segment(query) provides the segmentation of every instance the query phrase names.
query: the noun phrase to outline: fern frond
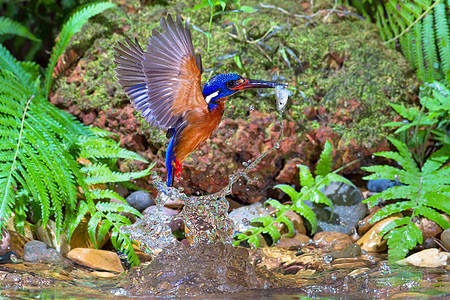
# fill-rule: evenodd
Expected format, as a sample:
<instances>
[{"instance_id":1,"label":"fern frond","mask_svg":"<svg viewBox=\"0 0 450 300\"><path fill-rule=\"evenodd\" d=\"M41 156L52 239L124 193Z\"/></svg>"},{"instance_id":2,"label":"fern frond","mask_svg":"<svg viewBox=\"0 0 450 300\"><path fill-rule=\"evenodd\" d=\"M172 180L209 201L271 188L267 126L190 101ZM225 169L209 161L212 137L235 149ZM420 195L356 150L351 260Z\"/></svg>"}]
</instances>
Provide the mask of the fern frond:
<instances>
[{"instance_id":1,"label":"fern frond","mask_svg":"<svg viewBox=\"0 0 450 300\"><path fill-rule=\"evenodd\" d=\"M21 65L11 54L1 43L0 45L0 69L8 70L15 74L20 80L20 81L24 83L24 84L20 86L25 86L28 90L28 86L31 82L31 77L29 73L25 71L23 67Z\"/></svg>"},{"instance_id":2,"label":"fern frond","mask_svg":"<svg viewBox=\"0 0 450 300\"><path fill-rule=\"evenodd\" d=\"M10 34L24 37L36 42L40 42L41 40L34 35L25 27L19 23L13 20L6 17L0 17L0 35Z\"/></svg>"},{"instance_id":3,"label":"fern frond","mask_svg":"<svg viewBox=\"0 0 450 300\"><path fill-rule=\"evenodd\" d=\"M83 148L81 149L80 156L81 157L89 159L92 158L119 158L136 160L144 162L148 162L136 153L120 147L116 146L113 147L104 145L97 145L93 146L87 145L83 145Z\"/></svg>"},{"instance_id":4,"label":"fern frond","mask_svg":"<svg viewBox=\"0 0 450 300\"><path fill-rule=\"evenodd\" d=\"M405 34L412 34L414 35L413 42L413 51L414 55L415 65L417 68L417 73L418 77L424 81L426 81L427 78L425 74L426 74L426 68L424 62L424 54L422 48L423 47L422 42L422 27L421 23L417 23L412 29L412 32Z\"/></svg>"},{"instance_id":5,"label":"fern frond","mask_svg":"<svg viewBox=\"0 0 450 300\"><path fill-rule=\"evenodd\" d=\"M88 21L88 19L102 12L107 9L111 8L115 6L115 4L106 2L99 2L88 6L77 12L65 23L59 35L58 35L56 44L53 49L50 61L46 71L44 93L45 91L45 99L47 99L51 88L52 80L53 69L55 68L57 61L62 54L70 40L73 35L81 30L82 26Z\"/></svg>"},{"instance_id":6,"label":"fern frond","mask_svg":"<svg viewBox=\"0 0 450 300\"><path fill-rule=\"evenodd\" d=\"M450 71L450 34L448 22L449 18L447 17L446 12L445 4L442 0L442 2L438 3L434 9L434 17L436 29L436 38L438 50L442 68L444 75Z\"/></svg>"},{"instance_id":7,"label":"fern frond","mask_svg":"<svg viewBox=\"0 0 450 300\"><path fill-rule=\"evenodd\" d=\"M426 71L425 69L426 75L424 80L430 82L428 81L433 81L439 79L438 76L438 65L437 54L435 42L434 26L433 19L433 15L430 13L424 17L423 22L422 37L424 48L424 52Z\"/></svg>"},{"instance_id":8,"label":"fern frond","mask_svg":"<svg viewBox=\"0 0 450 300\"><path fill-rule=\"evenodd\" d=\"M328 139L325 143L324 148L320 156L319 162L318 163L316 167L315 174L317 176L325 176L331 172L332 167L333 163L333 159L332 154L333 148L329 140Z\"/></svg>"}]
</instances>

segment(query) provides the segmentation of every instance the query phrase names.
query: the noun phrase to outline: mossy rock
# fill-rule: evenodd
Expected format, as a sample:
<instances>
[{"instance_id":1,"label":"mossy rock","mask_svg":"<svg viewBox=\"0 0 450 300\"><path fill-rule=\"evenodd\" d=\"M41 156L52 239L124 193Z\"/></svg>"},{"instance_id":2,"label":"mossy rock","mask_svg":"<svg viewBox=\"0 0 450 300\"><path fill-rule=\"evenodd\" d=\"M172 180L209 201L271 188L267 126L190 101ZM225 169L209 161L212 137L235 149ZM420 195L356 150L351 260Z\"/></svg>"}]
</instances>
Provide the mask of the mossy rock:
<instances>
[{"instance_id":1,"label":"mossy rock","mask_svg":"<svg viewBox=\"0 0 450 300\"><path fill-rule=\"evenodd\" d=\"M205 7L194 11L185 11L194 5L190 2L168 1L162 4L141 5L141 1L132 1L102 15L83 27L82 31L72 41L69 47L83 53L75 68L76 72L57 81L56 95L60 98L59 104L68 107L77 115L91 111L108 113L125 107L130 103L114 78L113 48L127 37L145 44L152 28L157 28L162 15L181 12L182 16L191 18L192 32L195 49L203 56L204 82L214 74L233 72L255 79L274 80L288 83L294 93L285 115L298 124L298 134L323 126L329 126L344 140L355 140L366 145L377 144L383 131L382 124L393 119L394 115L388 103L399 103L408 99L415 88L415 80L407 63L400 53L386 47L379 37L375 26L349 12L345 15L318 13L312 18L293 15L307 15L329 5L327 1L321 1L312 9L308 3L298 4L297 0L279 2L274 0L264 3L282 8L287 14L276 8L262 8L257 1L241 1L240 5L252 6L255 12L232 12L220 14L213 19L210 51L206 52L207 38L201 31L207 32L209 24L209 8ZM274 96L266 91L251 91L235 95L229 99L228 107L225 117L246 119L251 108L263 111L276 111ZM148 140L152 140L157 149L164 144L165 139L163 134L145 124L142 118L137 117L138 125ZM233 11L237 7L231 3L225 11ZM126 130L111 128L121 134L127 134ZM300 96L299 89L306 93L306 101Z\"/></svg>"}]
</instances>

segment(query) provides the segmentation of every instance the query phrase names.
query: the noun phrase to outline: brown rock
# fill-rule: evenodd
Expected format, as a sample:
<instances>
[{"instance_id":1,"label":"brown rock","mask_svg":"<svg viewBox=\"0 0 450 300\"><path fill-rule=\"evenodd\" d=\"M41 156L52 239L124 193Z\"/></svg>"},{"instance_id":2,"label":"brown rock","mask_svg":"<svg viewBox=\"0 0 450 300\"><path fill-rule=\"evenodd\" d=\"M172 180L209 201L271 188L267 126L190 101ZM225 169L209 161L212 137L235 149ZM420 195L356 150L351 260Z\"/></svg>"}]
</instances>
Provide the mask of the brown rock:
<instances>
[{"instance_id":1,"label":"brown rock","mask_svg":"<svg viewBox=\"0 0 450 300\"><path fill-rule=\"evenodd\" d=\"M310 237L307 236L303 234L297 233L292 237L288 237L285 235L282 236L279 241L275 244L277 248L291 249L296 248L300 248L307 244L311 241Z\"/></svg>"},{"instance_id":2,"label":"brown rock","mask_svg":"<svg viewBox=\"0 0 450 300\"><path fill-rule=\"evenodd\" d=\"M420 230L422 232L423 240L425 240L428 238L432 238L436 237L443 231L441 227L436 223L433 221L426 218L420 218L415 224Z\"/></svg>"},{"instance_id":3,"label":"brown rock","mask_svg":"<svg viewBox=\"0 0 450 300\"><path fill-rule=\"evenodd\" d=\"M358 222L358 234L361 235L362 235L368 231L374 224L371 224L370 221L372 217L375 213L377 211L381 208L377 206L375 206L370 209L370 214L367 216L362 220Z\"/></svg>"},{"instance_id":4,"label":"brown rock","mask_svg":"<svg viewBox=\"0 0 450 300\"><path fill-rule=\"evenodd\" d=\"M14 231L9 230L11 244L10 246L10 250L15 252L17 254L19 258L22 258L24 253L24 247L26 243L30 241L26 236L22 235L21 234Z\"/></svg>"},{"instance_id":5,"label":"brown rock","mask_svg":"<svg viewBox=\"0 0 450 300\"><path fill-rule=\"evenodd\" d=\"M71 261L80 265L88 267L94 269L116 272L123 272L124 270L117 254L113 252L102 250L93 249L85 248L77 248L70 251L67 256Z\"/></svg>"},{"instance_id":6,"label":"brown rock","mask_svg":"<svg viewBox=\"0 0 450 300\"><path fill-rule=\"evenodd\" d=\"M450 251L450 228L449 228L445 230L441 233L441 234L440 238L443 245L446 249L448 251Z\"/></svg>"},{"instance_id":7,"label":"brown rock","mask_svg":"<svg viewBox=\"0 0 450 300\"><path fill-rule=\"evenodd\" d=\"M379 234L385 226L394 220L400 218L396 216L395 217L391 217L384 219L377 223L359 239L356 243L360 245L362 250L369 252L383 252L386 248L386 241Z\"/></svg>"},{"instance_id":8,"label":"brown rock","mask_svg":"<svg viewBox=\"0 0 450 300\"><path fill-rule=\"evenodd\" d=\"M314 242L319 246L317 247L323 248L327 250L339 250L344 249L349 246L353 243L351 237L343 233L330 231L328 232L319 232L314 235L313 242Z\"/></svg>"},{"instance_id":9,"label":"brown rock","mask_svg":"<svg viewBox=\"0 0 450 300\"><path fill-rule=\"evenodd\" d=\"M59 236L59 238L57 241L56 234L56 224L53 220L49 220L44 228L41 220L39 220L35 228L35 234L37 239L41 241L52 248L56 249L62 256L66 257L68 252L70 251L70 247L67 241L66 235L62 232Z\"/></svg>"},{"instance_id":10,"label":"brown rock","mask_svg":"<svg viewBox=\"0 0 450 300\"><path fill-rule=\"evenodd\" d=\"M8 230L4 229L3 228L0 232L0 256L3 255L10 249L11 241L10 235Z\"/></svg>"},{"instance_id":11,"label":"brown rock","mask_svg":"<svg viewBox=\"0 0 450 300\"><path fill-rule=\"evenodd\" d=\"M82 220L75 230L71 237L70 242L70 247L71 249L80 248L95 248L91 240L90 239L88 231L88 224L89 220L87 218L83 218ZM100 248L106 244L110 237L108 233L100 242L98 246Z\"/></svg>"},{"instance_id":12,"label":"brown rock","mask_svg":"<svg viewBox=\"0 0 450 300\"><path fill-rule=\"evenodd\" d=\"M411 255L404 259L396 262L397 264L406 265L411 265L421 267L430 267L434 268L443 266L447 266L447 262L450 257L450 253L442 252L435 248L431 249L427 249Z\"/></svg>"},{"instance_id":13,"label":"brown rock","mask_svg":"<svg viewBox=\"0 0 450 300\"><path fill-rule=\"evenodd\" d=\"M289 218L293 223L294 225L294 229L295 229L297 233L304 235L306 234L306 229L304 225L303 219L295 212L291 210L287 210L289 211L286 211L285 216Z\"/></svg>"}]
</instances>

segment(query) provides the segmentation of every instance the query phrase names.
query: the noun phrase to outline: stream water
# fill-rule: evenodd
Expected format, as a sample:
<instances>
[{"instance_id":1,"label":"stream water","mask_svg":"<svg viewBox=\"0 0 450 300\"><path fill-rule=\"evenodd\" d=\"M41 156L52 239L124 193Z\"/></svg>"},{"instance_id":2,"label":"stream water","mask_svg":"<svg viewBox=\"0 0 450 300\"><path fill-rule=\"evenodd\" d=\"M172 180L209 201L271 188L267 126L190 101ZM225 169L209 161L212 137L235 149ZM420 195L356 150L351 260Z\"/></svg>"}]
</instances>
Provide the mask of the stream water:
<instances>
[{"instance_id":1,"label":"stream water","mask_svg":"<svg viewBox=\"0 0 450 300\"><path fill-rule=\"evenodd\" d=\"M228 185L217 193L203 196L188 196L176 188L170 188L154 173L153 182L158 191L157 206L161 209L169 198L177 198L185 204L178 218L182 218L194 245L186 246L176 240L167 224L169 219L158 210L122 230L138 241L142 249L154 256L152 262L132 269L117 277L106 279L93 272L69 266L24 263L0 265L0 296L5 298L26 299L72 298L109 299L188 297L196 299L269 299L338 298L343 299L382 298L420 299L450 297L450 274L448 269L424 269L386 265L385 256L369 255L334 259L328 254L317 250L307 253L292 251L284 253L294 259L310 255L309 262L282 266L278 269L270 271L260 262L270 258L261 252L231 245L231 238L234 231L234 223L227 217L228 203L225 197L232 193L233 184L243 177L251 181L251 170L271 152L276 150L283 137L283 126L281 118L287 98L286 90L277 90L280 132L273 147L246 164L243 170L230 175Z\"/></svg>"}]
</instances>

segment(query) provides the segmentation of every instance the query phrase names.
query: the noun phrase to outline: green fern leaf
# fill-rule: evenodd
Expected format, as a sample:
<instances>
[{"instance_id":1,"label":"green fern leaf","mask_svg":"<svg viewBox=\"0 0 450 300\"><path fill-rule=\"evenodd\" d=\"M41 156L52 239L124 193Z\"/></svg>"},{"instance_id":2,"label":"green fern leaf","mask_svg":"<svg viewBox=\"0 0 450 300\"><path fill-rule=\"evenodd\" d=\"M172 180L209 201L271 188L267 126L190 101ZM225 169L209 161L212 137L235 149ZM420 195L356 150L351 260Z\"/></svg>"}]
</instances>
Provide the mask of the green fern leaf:
<instances>
[{"instance_id":1,"label":"green fern leaf","mask_svg":"<svg viewBox=\"0 0 450 300\"><path fill-rule=\"evenodd\" d=\"M450 215L450 195L443 192L437 191L430 191L432 192L427 192L424 198L424 204L431 207L441 210L445 213L449 215Z\"/></svg>"},{"instance_id":2,"label":"green fern leaf","mask_svg":"<svg viewBox=\"0 0 450 300\"><path fill-rule=\"evenodd\" d=\"M440 59L443 72L445 74L450 71L450 34L448 24L448 19L446 13L445 3L441 2L436 5L434 9L434 17L436 29L436 38L438 49Z\"/></svg>"},{"instance_id":3,"label":"green fern leaf","mask_svg":"<svg viewBox=\"0 0 450 300\"><path fill-rule=\"evenodd\" d=\"M300 168L299 176L300 174L300 184L304 187L312 187L314 184L314 179L312 176L312 175L307 166L302 165L298 165L296 166Z\"/></svg>"},{"instance_id":4,"label":"green fern leaf","mask_svg":"<svg viewBox=\"0 0 450 300\"><path fill-rule=\"evenodd\" d=\"M73 35L81 30L82 26L88 21L88 19L102 12L115 6L115 4L106 2L99 2L88 6L77 12L65 23L57 39L57 42L53 49L50 61L46 71L45 84L45 99L47 99L51 88L53 71L58 59L62 54L70 40Z\"/></svg>"},{"instance_id":5,"label":"green fern leaf","mask_svg":"<svg viewBox=\"0 0 450 300\"><path fill-rule=\"evenodd\" d=\"M260 236L258 235L253 235L249 237L247 241L252 247L257 248L260 246Z\"/></svg>"},{"instance_id":6,"label":"green fern leaf","mask_svg":"<svg viewBox=\"0 0 450 300\"><path fill-rule=\"evenodd\" d=\"M264 233L266 233L270 235L272 239L272 245L276 243L281 237L281 235L276 226L275 225L271 225L266 227L261 231Z\"/></svg>"},{"instance_id":7,"label":"green fern leaf","mask_svg":"<svg viewBox=\"0 0 450 300\"><path fill-rule=\"evenodd\" d=\"M426 71L425 81L433 81L439 79L438 71L435 66L438 65L437 54L435 42L434 29L433 14L428 14L424 17L423 21L422 40L423 40Z\"/></svg>"},{"instance_id":8,"label":"green fern leaf","mask_svg":"<svg viewBox=\"0 0 450 300\"><path fill-rule=\"evenodd\" d=\"M266 216L262 217L257 217L252 219L251 222L253 224L257 225L259 223L263 225L257 227L264 227L268 226L273 223L273 218L270 216Z\"/></svg>"},{"instance_id":9,"label":"green fern leaf","mask_svg":"<svg viewBox=\"0 0 450 300\"><path fill-rule=\"evenodd\" d=\"M277 200L273 199L268 199L270 200L265 201L265 205L270 205L279 211L285 211L287 208L281 203Z\"/></svg>"},{"instance_id":10,"label":"green fern leaf","mask_svg":"<svg viewBox=\"0 0 450 300\"><path fill-rule=\"evenodd\" d=\"M25 71L21 65L10 53L4 46L0 44L0 69L7 70L8 70L15 74L24 84L18 85L21 86L27 86L31 84L31 77L29 73Z\"/></svg>"},{"instance_id":11,"label":"green fern leaf","mask_svg":"<svg viewBox=\"0 0 450 300\"><path fill-rule=\"evenodd\" d=\"M333 205L330 199L324 194L318 190L312 190L310 194L309 200L315 203L322 203L328 206L331 210L331 214L333 214Z\"/></svg>"},{"instance_id":12,"label":"green fern leaf","mask_svg":"<svg viewBox=\"0 0 450 300\"><path fill-rule=\"evenodd\" d=\"M439 169L442 165L448 161L450 154L449 156L450 150L450 145L444 145L444 146L436 151L427 159L422 168L422 172L425 174L429 174Z\"/></svg>"},{"instance_id":13,"label":"green fern leaf","mask_svg":"<svg viewBox=\"0 0 450 300\"><path fill-rule=\"evenodd\" d=\"M282 184L274 186L274 188L277 188L281 190L287 194L291 199L294 203L298 200L299 196L299 193L291 186L285 184Z\"/></svg>"},{"instance_id":14,"label":"green fern leaf","mask_svg":"<svg viewBox=\"0 0 450 300\"><path fill-rule=\"evenodd\" d=\"M288 216L283 215L279 217L278 216L277 221L278 221L284 224L285 224L289 231L289 233L285 236L291 237L295 235L295 230L293 222L287 217Z\"/></svg>"},{"instance_id":15,"label":"green fern leaf","mask_svg":"<svg viewBox=\"0 0 450 300\"><path fill-rule=\"evenodd\" d=\"M423 240L421 231L412 223L409 217L399 219L395 220L390 223L391 226L387 226L382 230L381 234L385 234L384 238L388 240L387 242L389 247L388 253L390 261L396 261L405 258L409 251L415 247L418 243L421 244Z\"/></svg>"},{"instance_id":16,"label":"green fern leaf","mask_svg":"<svg viewBox=\"0 0 450 300\"><path fill-rule=\"evenodd\" d=\"M320 159L316 167L315 174L317 176L325 176L331 172L331 170L333 163L333 159L332 154L333 148L329 140L327 140L324 146L324 148L320 156Z\"/></svg>"},{"instance_id":17,"label":"green fern leaf","mask_svg":"<svg viewBox=\"0 0 450 300\"><path fill-rule=\"evenodd\" d=\"M148 162L138 154L133 152L126 149L115 146L115 147L98 145L99 144L93 141L91 142L96 145L90 146L86 144L82 145L82 148L79 156L87 159L96 158L117 158L130 159L144 162Z\"/></svg>"},{"instance_id":18,"label":"green fern leaf","mask_svg":"<svg viewBox=\"0 0 450 300\"><path fill-rule=\"evenodd\" d=\"M6 17L0 17L0 35L10 34L24 37L36 42L40 42L41 40L34 35L25 27L19 23Z\"/></svg>"},{"instance_id":19,"label":"green fern leaf","mask_svg":"<svg viewBox=\"0 0 450 300\"><path fill-rule=\"evenodd\" d=\"M301 205L294 205L292 206L292 210L293 210L302 216L310 223L311 227L311 233L314 234L317 228L317 219L312 209L307 206L303 204Z\"/></svg>"},{"instance_id":20,"label":"green fern leaf","mask_svg":"<svg viewBox=\"0 0 450 300\"><path fill-rule=\"evenodd\" d=\"M370 222L372 224L392 215L393 214L401 212L407 210L412 207L416 204L412 201L401 201L396 203L387 205L380 210L379 210L371 217Z\"/></svg>"},{"instance_id":21,"label":"green fern leaf","mask_svg":"<svg viewBox=\"0 0 450 300\"><path fill-rule=\"evenodd\" d=\"M441 228L445 230L445 229L450 228L450 224L445 217L440 214L433 209L425 206L421 206L415 210L415 214L421 215L437 223Z\"/></svg>"},{"instance_id":22,"label":"green fern leaf","mask_svg":"<svg viewBox=\"0 0 450 300\"><path fill-rule=\"evenodd\" d=\"M420 79L425 82L430 78L426 77L426 69L424 61L424 54L422 48L423 47L422 40L422 27L421 23L417 23L412 27L412 32L407 34L414 34L414 49L413 47L414 58L416 62L417 70L417 74L419 78Z\"/></svg>"}]
</instances>

